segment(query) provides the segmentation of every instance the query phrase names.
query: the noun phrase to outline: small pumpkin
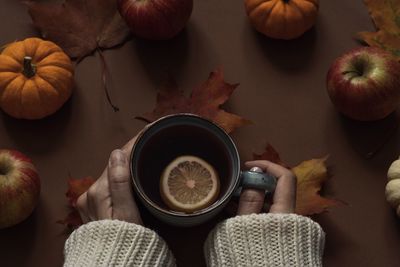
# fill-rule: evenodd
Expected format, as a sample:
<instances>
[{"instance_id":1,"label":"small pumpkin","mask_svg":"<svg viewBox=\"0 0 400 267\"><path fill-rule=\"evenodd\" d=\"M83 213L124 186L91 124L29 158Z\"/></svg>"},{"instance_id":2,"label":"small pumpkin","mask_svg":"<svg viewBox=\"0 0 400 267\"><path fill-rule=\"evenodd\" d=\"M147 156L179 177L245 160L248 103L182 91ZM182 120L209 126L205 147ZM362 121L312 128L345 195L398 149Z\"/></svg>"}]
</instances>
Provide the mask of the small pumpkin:
<instances>
[{"instance_id":1,"label":"small pumpkin","mask_svg":"<svg viewBox=\"0 0 400 267\"><path fill-rule=\"evenodd\" d=\"M315 23L317 17L319 5L319 0L245 0L245 7L250 21L256 30L271 38L288 40L296 38L300 36L312 27Z\"/></svg>"},{"instance_id":2,"label":"small pumpkin","mask_svg":"<svg viewBox=\"0 0 400 267\"><path fill-rule=\"evenodd\" d=\"M392 207L396 209L397 214L400 218L400 158L392 163L388 171L387 178L388 176L388 182L386 186L386 198L389 203Z\"/></svg>"},{"instance_id":3,"label":"small pumpkin","mask_svg":"<svg viewBox=\"0 0 400 267\"><path fill-rule=\"evenodd\" d=\"M29 38L22 41L15 42L7 45L0 55L0 105L1 109L12 117L24 119L40 119L55 113L71 96L73 85L73 76L74 72L72 63L69 57L63 52L61 48L52 42L43 40L38 38Z\"/></svg>"}]
</instances>

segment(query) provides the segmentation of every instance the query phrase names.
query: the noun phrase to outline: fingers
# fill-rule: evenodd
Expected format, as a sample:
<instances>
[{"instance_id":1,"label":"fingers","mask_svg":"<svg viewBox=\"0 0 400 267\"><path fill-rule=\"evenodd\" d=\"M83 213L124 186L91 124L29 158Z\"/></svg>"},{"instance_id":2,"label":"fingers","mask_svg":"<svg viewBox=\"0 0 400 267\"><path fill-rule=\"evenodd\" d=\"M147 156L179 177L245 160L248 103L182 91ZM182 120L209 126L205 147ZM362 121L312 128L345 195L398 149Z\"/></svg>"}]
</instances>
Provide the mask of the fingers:
<instances>
[{"instance_id":1,"label":"fingers","mask_svg":"<svg viewBox=\"0 0 400 267\"><path fill-rule=\"evenodd\" d=\"M125 144L122 150L118 150L114 153L111 156L108 167L106 167L99 179L83 194L77 199L76 207L84 223L95 220L110 219L119 219L133 222L141 224L142 223L139 212L134 201L130 179L129 166L127 157L124 155L129 155L136 141L137 135ZM113 189L113 197L111 194L111 189ZM120 157L122 152L123 158ZM109 173L111 173L111 177L109 177ZM115 205L117 208L115 211Z\"/></svg>"},{"instance_id":2,"label":"fingers","mask_svg":"<svg viewBox=\"0 0 400 267\"><path fill-rule=\"evenodd\" d=\"M111 203L111 199L109 189L108 181L106 176L102 175L96 182L96 183L91 186L87 192L87 203L89 212L88 215L91 220L97 220L110 219L112 216Z\"/></svg>"},{"instance_id":3,"label":"fingers","mask_svg":"<svg viewBox=\"0 0 400 267\"><path fill-rule=\"evenodd\" d=\"M245 165L247 168L258 167L262 169L266 172L269 173L278 178L285 175L287 175L292 172L291 171L285 168L280 165L273 163L269 161L263 160L258 160L254 161L249 161L245 163Z\"/></svg>"},{"instance_id":4,"label":"fingers","mask_svg":"<svg viewBox=\"0 0 400 267\"><path fill-rule=\"evenodd\" d=\"M106 219L111 218L111 201L108 188L108 180L101 176L89 189L78 198L77 203L77 208L83 222Z\"/></svg>"},{"instance_id":5,"label":"fingers","mask_svg":"<svg viewBox=\"0 0 400 267\"><path fill-rule=\"evenodd\" d=\"M262 210L264 203L265 193L263 190L251 189L244 189L241 194L240 197L239 204L237 212L237 215L246 215L254 213L260 213Z\"/></svg>"},{"instance_id":6,"label":"fingers","mask_svg":"<svg viewBox=\"0 0 400 267\"><path fill-rule=\"evenodd\" d=\"M78 198L76 203L76 207L79 213L83 223L86 223L90 221L88 215L87 216L88 211L87 202L87 193L85 192Z\"/></svg>"},{"instance_id":7,"label":"fingers","mask_svg":"<svg viewBox=\"0 0 400 267\"><path fill-rule=\"evenodd\" d=\"M292 213L295 211L296 195L296 189L297 183L295 175L289 170L277 164L267 161L263 160L254 161L246 162L245 165L249 168L254 167L258 167L264 170L264 171L273 175L277 178L277 186L274 193L273 199L273 203L270 209L270 213Z\"/></svg>"},{"instance_id":8,"label":"fingers","mask_svg":"<svg viewBox=\"0 0 400 267\"><path fill-rule=\"evenodd\" d=\"M111 196L112 208L112 215L113 219L118 219L139 224L142 224L141 218L134 199L129 168L129 161L125 153L121 150L114 150L111 154L108 166L108 182Z\"/></svg>"},{"instance_id":9,"label":"fingers","mask_svg":"<svg viewBox=\"0 0 400 267\"><path fill-rule=\"evenodd\" d=\"M277 186L273 198L273 203L270 209L270 213L294 213L296 204L296 177L292 172L291 174L285 175L278 178Z\"/></svg>"}]
</instances>

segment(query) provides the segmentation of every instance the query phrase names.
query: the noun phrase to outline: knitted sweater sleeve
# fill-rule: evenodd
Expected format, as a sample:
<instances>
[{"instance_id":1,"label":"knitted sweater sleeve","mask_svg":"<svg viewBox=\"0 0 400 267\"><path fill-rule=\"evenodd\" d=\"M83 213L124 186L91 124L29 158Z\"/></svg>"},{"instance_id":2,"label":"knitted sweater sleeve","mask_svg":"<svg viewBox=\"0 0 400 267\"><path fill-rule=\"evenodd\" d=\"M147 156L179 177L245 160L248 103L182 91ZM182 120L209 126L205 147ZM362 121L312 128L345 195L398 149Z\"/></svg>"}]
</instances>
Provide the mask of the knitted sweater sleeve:
<instances>
[{"instance_id":1,"label":"knitted sweater sleeve","mask_svg":"<svg viewBox=\"0 0 400 267\"><path fill-rule=\"evenodd\" d=\"M104 220L87 223L73 232L66 242L64 250L65 259L64 266L66 267L73 266L75 267L82 266L86 267L95 266L175 266L175 261L172 254L163 240L153 231L142 226L116 220Z\"/></svg>"},{"instance_id":2,"label":"knitted sweater sleeve","mask_svg":"<svg viewBox=\"0 0 400 267\"><path fill-rule=\"evenodd\" d=\"M293 214L253 214L251 215L238 216L227 220L219 224L209 235L205 244L205 254L208 267L209 266L307 266L315 267L322 266L322 259L325 237L324 233L320 226L309 218Z\"/></svg>"}]
</instances>

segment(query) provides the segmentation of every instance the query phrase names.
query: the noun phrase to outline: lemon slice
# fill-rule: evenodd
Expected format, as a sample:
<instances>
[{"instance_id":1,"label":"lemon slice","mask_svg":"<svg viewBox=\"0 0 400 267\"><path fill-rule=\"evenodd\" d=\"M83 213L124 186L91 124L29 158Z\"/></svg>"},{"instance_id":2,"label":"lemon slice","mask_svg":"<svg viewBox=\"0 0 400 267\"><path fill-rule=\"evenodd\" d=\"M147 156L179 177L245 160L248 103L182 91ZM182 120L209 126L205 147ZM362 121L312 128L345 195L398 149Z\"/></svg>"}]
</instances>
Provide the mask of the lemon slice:
<instances>
[{"instance_id":1,"label":"lemon slice","mask_svg":"<svg viewBox=\"0 0 400 267\"><path fill-rule=\"evenodd\" d=\"M173 210L191 213L205 208L211 205L218 198L220 184L218 175L214 168L208 163L202 159L194 156L185 155L175 159L166 167L161 176L160 185L160 192L163 200L167 206Z\"/></svg>"}]
</instances>

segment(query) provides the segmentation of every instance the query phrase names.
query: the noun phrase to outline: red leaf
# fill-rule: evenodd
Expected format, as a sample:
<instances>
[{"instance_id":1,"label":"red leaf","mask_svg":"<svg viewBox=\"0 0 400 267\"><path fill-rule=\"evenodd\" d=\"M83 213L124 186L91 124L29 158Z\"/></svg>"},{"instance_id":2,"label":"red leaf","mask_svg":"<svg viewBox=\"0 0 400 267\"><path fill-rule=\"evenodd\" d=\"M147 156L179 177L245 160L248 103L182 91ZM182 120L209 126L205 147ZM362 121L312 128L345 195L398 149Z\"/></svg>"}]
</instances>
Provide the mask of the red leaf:
<instances>
[{"instance_id":1,"label":"red leaf","mask_svg":"<svg viewBox=\"0 0 400 267\"><path fill-rule=\"evenodd\" d=\"M86 192L95 181L92 177L85 177L80 179L76 179L72 178L68 179L68 189L66 193L66 196L68 200L68 202L71 207L75 207L77 199L79 198L79 196Z\"/></svg>"},{"instance_id":2,"label":"red leaf","mask_svg":"<svg viewBox=\"0 0 400 267\"><path fill-rule=\"evenodd\" d=\"M85 177L80 179L68 178L68 189L66 193L69 209L70 207L70 212L63 220L59 220L56 222L65 225L71 230L75 229L81 225L82 221L79 213L76 208L76 203L79 196L86 192L95 181L92 177Z\"/></svg>"},{"instance_id":3,"label":"red leaf","mask_svg":"<svg viewBox=\"0 0 400 267\"><path fill-rule=\"evenodd\" d=\"M265 148L264 152L261 154L259 154L253 153L253 159L256 160L267 160L285 167L288 168L288 167L281 159L279 154L275 149L273 146L268 143Z\"/></svg>"},{"instance_id":4,"label":"red leaf","mask_svg":"<svg viewBox=\"0 0 400 267\"><path fill-rule=\"evenodd\" d=\"M113 0L66 0L63 4L47 3L42 3L31 1L27 1L28 11L33 21L35 27L39 29L43 37L57 43L71 58L82 58L99 48L105 49L113 47L124 42L131 33L117 10L117 1Z\"/></svg>"},{"instance_id":5,"label":"red leaf","mask_svg":"<svg viewBox=\"0 0 400 267\"><path fill-rule=\"evenodd\" d=\"M239 116L225 111L221 107L230 97L238 85L239 84L229 84L224 81L223 72L219 70L211 73L207 81L198 87L192 90L190 97L186 97L181 90L178 90L176 83L170 81L166 87L159 91L157 98L157 103L155 109L151 112L145 114L141 117L136 118L141 119L151 122L161 117L172 114L183 113L193 113L213 121L230 133L237 128L251 123L250 121Z\"/></svg>"},{"instance_id":6,"label":"red leaf","mask_svg":"<svg viewBox=\"0 0 400 267\"><path fill-rule=\"evenodd\" d=\"M78 228L79 226L83 224L83 223L78 211L76 210L72 210L67 216L66 218L62 220L58 220L57 223L65 225L69 230L73 230Z\"/></svg>"}]
</instances>

